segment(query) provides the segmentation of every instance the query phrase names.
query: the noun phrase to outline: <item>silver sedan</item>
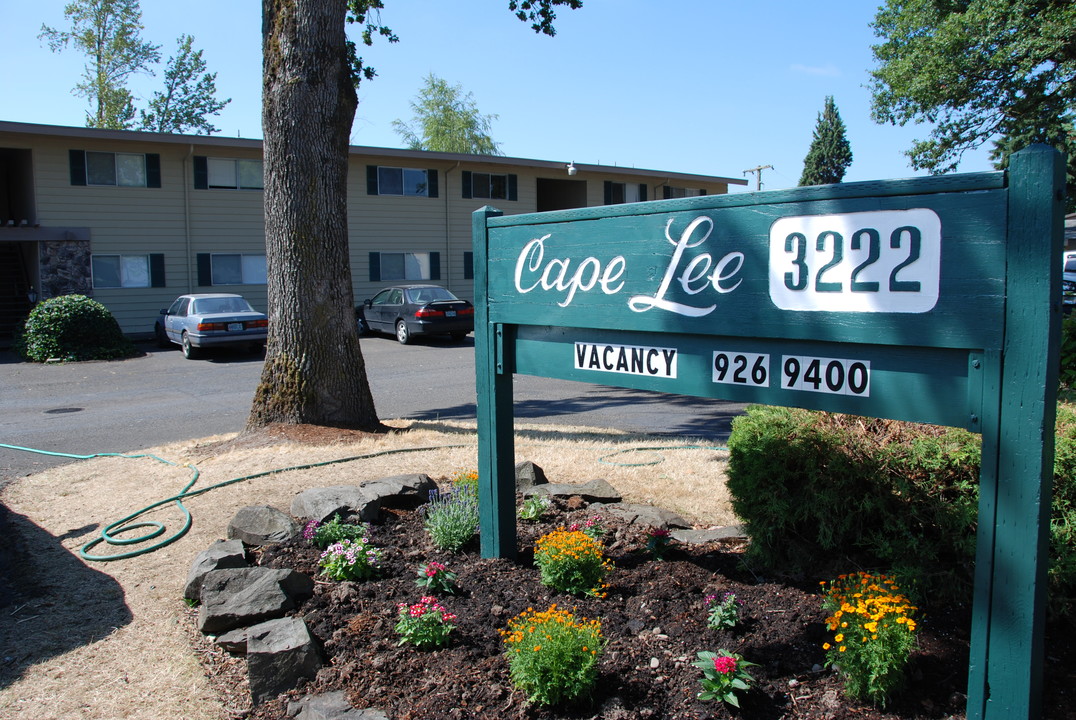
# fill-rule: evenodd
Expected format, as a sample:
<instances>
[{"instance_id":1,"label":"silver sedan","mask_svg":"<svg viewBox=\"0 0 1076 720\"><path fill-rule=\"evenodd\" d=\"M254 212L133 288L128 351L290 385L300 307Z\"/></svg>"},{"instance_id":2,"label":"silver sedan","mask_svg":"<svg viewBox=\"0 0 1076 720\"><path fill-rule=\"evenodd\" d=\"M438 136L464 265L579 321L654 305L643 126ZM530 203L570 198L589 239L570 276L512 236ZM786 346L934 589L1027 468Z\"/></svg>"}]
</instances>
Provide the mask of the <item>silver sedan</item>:
<instances>
[{"instance_id":1,"label":"silver sedan","mask_svg":"<svg viewBox=\"0 0 1076 720\"><path fill-rule=\"evenodd\" d=\"M200 349L230 346L262 346L266 342L268 319L265 314L255 311L243 297L237 294L215 293L181 295L167 309L162 309L154 327L155 335L160 346L167 347L172 343L180 345L186 358L193 359L198 355Z\"/></svg>"}]
</instances>

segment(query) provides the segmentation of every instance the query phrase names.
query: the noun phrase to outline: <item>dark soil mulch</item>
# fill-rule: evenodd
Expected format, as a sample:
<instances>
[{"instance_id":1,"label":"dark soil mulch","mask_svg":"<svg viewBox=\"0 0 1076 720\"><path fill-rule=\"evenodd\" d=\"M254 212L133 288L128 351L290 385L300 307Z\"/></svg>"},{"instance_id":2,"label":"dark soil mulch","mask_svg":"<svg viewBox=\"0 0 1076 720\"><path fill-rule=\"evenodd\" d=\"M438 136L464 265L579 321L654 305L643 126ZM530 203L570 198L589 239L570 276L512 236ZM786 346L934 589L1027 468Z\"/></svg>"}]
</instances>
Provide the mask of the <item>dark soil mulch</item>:
<instances>
[{"instance_id":1,"label":"dark soil mulch","mask_svg":"<svg viewBox=\"0 0 1076 720\"><path fill-rule=\"evenodd\" d=\"M742 539L675 548L659 563L645 554L646 529L606 521L605 550L615 563L606 599L575 598L541 586L531 555L536 538L549 530L593 516L594 512L560 503L543 523L519 523L518 559L480 559L476 544L457 556L435 551L416 512L392 512L372 527L371 538L383 551L381 579L360 583L317 583L315 595L298 610L321 645L328 663L315 680L250 712L254 720L283 720L289 701L310 694L342 689L355 707L379 707L395 720L437 720L443 718L627 720L633 718L680 720L703 718L912 719L964 717L969 620L966 608L924 606L920 616L919 647L910 661L908 689L883 710L844 698L839 678L827 668L821 644L828 639L817 580L798 582L755 576L742 561ZM543 610L553 603L590 618L600 618L607 643L592 699L578 707L549 709L532 706L511 684L498 630L528 606ZM448 609L460 616L449 647L432 652L396 645L397 602L415 603L426 591L413 584L419 565L438 559L459 575L460 595L441 598ZM756 688L742 695L741 708L697 701L700 672L691 665L697 651L724 648L755 662ZM1046 718L1072 717L1074 651L1070 633L1052 633L1048 646ZM302 540L260 550L259 563L316 575L318 551ZM714 631L706 628L705 595L732 591L743 603L743 623L731 631Z\"/></svg>"}]
</instances>

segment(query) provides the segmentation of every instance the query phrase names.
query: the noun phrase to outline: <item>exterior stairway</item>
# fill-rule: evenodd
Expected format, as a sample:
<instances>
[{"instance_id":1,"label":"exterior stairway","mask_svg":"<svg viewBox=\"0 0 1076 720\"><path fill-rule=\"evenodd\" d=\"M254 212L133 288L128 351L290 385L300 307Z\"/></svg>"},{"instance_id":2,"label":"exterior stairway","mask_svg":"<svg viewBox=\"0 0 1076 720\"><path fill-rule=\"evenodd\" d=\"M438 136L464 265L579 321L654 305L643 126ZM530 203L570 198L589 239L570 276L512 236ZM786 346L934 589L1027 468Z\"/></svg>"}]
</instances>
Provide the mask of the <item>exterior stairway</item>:
<instances>
[{"instance_id":1,"label":"exterior stairway","mask_svg":"<svg viewBox=\"0 0 1076 720\"><path fill-rule=\"evenodd\" d=\"M16 332L20 330L32 306L28 298L29 286L24 267L21 246L12 242L0 242L0 348L12 347Z\"/></svg>"}]
</instances>

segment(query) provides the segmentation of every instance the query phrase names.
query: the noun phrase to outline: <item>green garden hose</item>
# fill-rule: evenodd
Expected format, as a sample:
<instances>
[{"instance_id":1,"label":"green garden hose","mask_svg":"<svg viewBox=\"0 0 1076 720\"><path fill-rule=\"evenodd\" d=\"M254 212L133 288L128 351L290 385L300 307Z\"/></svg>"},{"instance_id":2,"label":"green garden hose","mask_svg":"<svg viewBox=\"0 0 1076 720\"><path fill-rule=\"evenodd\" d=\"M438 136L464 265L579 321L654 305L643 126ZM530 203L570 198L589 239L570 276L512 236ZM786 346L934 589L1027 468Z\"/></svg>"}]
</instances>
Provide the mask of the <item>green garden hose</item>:
<instances>
[{"instance_id":1,"label":"green garden hose","mask_svg":"<svg viewBox=\"0 0 1076 720\"><path fill-rule=\"evenodd\" d=\"M104 562L130 558L151 552L174 542L184 536L192 526L192 516L182 501L228 485L280 473L314 468L394 454L469 447L468 445L448 445L393 449L319 462L274 469L235 478L195 490L191 490L201 474L194 465L187 463L181 465L151 454L97 453L82 455L42 450L1 443L0 447L51 456L82 460L100 457L115 457L127 459L140 459L147 458L175 467L188 467L192 473L190 479L179 493L146 506L104 527L98 537L84 544L79 550L79 556L87 561ZM139 517L159 507L173 502L183 515L183 526L172 534L153 544L125 552L106 555L93 554L89 552L102 542L116 546L128 546L142 544L159 537L166 532L166 526L160 521L131 522ZM625 463L611 462L606 459L625 453L666 450L702 450L727 451L726 447L692 446L655 446L623 449L599 458L599 462L626 467L656 465L665 459L659 455L657 460L637 463ZM146 533L131 537L117 537L141 528L150 528Z\"/></svg>"},{"instance_id":2,"label":"green garden hose","mask_svg":"<svg viewBox=\"0 0 1076 720\"><path fill-rule=\"evenodd\" d=\"M101 530L100 536L84 544L79 551L79 556L85 560L102 562L130 558L154 551L183 537L191 527L192 519L190 512L183 504L183 499L197 496L218 488L249 480L284 472L310 469L335 464L394 454L468 447L467 445L449 445L394 449L320 462L275 469L238 477L196 490L190 490L199 477L199 470L191 464L180 465L151 454L98 453L82 455L41 450L0 443L0 447L45 455L75 459L90 459L98 457L116 457L128 459L149 458L174 467L190 467L191 478L179 493L146 506L115 522L111 523ZM183 526L171 535L151 545L127 552L108 555L94 555L89 551L102 542L118 546L128 546L146 542L162 535L166 530L166 525L157 521L131 522L143 514L173 501L184 516ZM149 531L139 536L122 538L116 535L139 528L153 528Z\"/></svg>"}]
</instances>

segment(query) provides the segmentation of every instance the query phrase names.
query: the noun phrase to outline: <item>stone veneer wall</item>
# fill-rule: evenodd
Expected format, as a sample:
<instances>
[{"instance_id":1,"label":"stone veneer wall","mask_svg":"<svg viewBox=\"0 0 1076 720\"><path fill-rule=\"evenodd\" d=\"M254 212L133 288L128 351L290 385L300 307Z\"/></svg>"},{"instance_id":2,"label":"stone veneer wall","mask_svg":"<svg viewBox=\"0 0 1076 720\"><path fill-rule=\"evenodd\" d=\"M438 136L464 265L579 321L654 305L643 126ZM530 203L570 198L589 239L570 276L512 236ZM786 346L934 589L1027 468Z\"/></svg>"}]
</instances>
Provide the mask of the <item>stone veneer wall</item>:
<instances>
[{"instance_id":1,"label":"stone veneer wall","mask_svg":"<svg viewBox=\"0 0 1076 720\"><path fill-rule=\"evenodd\" d=\"M42 300L68 294L81 294L92 297L91 249L89 240L75 240L71 241L44 241L39 244L39 272L41 285L39 299Z\"/></svg>"}]
</instances>

